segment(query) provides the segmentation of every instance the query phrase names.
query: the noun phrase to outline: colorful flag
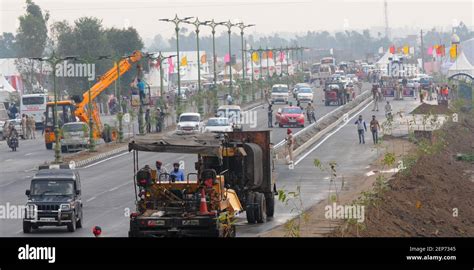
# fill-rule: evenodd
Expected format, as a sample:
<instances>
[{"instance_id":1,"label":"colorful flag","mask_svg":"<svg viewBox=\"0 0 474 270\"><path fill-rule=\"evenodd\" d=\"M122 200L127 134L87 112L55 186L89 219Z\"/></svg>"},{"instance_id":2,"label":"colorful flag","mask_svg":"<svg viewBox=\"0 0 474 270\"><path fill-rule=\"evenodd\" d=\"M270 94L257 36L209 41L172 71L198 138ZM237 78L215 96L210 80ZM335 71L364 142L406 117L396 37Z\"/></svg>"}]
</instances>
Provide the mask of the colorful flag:
<instances>
[{"instance_id":1,"label":"colorful flag","mask_svg":"<svg viewBox=\"0 0 474 270\"><path fill-rule=\"evenodd\" d=\"M230 55L228 54L226 54L224 58L224 62L227 63L231 62L230 61Z\"/></svg>"},{"instance_id":2,"label":"colorful flag","mask_svg":"<svg viewBox=\"0 0 474 270\"><path fill-rule=\"evenodd\" d=\"M207 62L207 55L205 54L204 53L201 57L201 63L204 64Z\"/></svg>"},{"instance_id":3,"label":"colorful flag","mask_svg":"<svg viewBox=\"0 0 474 270\"><path fill-rule=\"evenodd\" d=\"M437 55L444 56L445 54L445 50L444 45L438 45L436 49L436 53Z\"/></svg>"},{"instance_id":4,"label":"colorful flag","mask_svg":"<svg viewBox=\"0 0 474 270\"><path fill-rule=\"evenodd\" d=\"M280 57L280 62L283 62L285 59L285 53L284 52L280 52L280 56L279 59Z\"/></svg>"},{"instance_id":5,"label":"colorful flag","mask_svg":"<svg viewBox=\"0 0 474 270\"><path fill-rule=\"evenodd\" d=\"M257 52L253 52L252 55L252 61L256 63L258 62L259 58L259 57Z\"/></svg>"},{"instance_id":6,"label":"colorful flag","mask_svg":"<svg viewBox=\"0 0 474 270\"><path fill-rule=\"evenodd\" d=\"M405 45L403 48L403 53L406 55L410 54L409 53L409 46Z\"/></svg>"},{"instance_id":7,"label":"colorful flag","mask_svg":"<svg viewBox=\"0 0 474 270\"><path fill-rule=\"evenodd\" d=\"M380 47L378 50L379 55L380 54L383 54L383 47Z\"/></svg>"},{"instance_id":8,"label":"colorful flag","mask_svg":"<svg viewBox=\"0 0 474 270\"><path fill-rule=\"evenodd\" d=\"M454 59L452 60L456 59L457 55L457 44L452 44L452 46L450 48L449 52L451 59Z\"/></svg>"},{"instance_id":9,"label":"colorful flag","mask_svg":"<svg viewBox=\"0 0 474 270\"><path fill-rule=\"evenodd\" d=\"M267 54L269 58L273 58L273 51L269 50L271 51L267 51L269 52Z\"/></svg>"},{"instance_id":10,"label":"colorful flag","mask_svg":"<svg viewBox=\"0 0 474 270\"><path fill-rule=\"evenodd\" d=\"M433 53L433 47L429 47L427 53L428 55L432 55Z\"/></svg>"},{"instance_id":11,"label":"colorful flag","mask_svg":"<svg viewBox=\"0 0 474 270\"><path fill-rule=\"evenodd\" d=\"M169 58L168 59L168 63L169 67L168 72L170 74L174 73L174 67L173 62L171 57Z\"/></svg>"},{"instance_id":12,"label":"colorful flag","mask_svg":"<svg viewBox=\"0 0 474 270\"><path fill-rule=\"evenodd\" d=\"M391 54L394 54L395 52L395 46L391 46L389 51L390 51Z\"/></svg>"},{"instance_id":13,"label":"colorful flag","mask_svg":"<svg viewBox=\"0 0 474 270\"><path fill-rule=\"evenodd\" d=\"M414 47L410 47L409 52L409 53L413 55L415 52L415 48Z\"/></svg>"},{"instance_id":14,"label":"colorful flag","mask_svg":"<svg viewBox=\"0 0 474 270\"><path fill-rule=\"evenodd\" d=\"M181 64L179 65L183 66L187 66L188 64L187 58L185 55L181 60Z\"/></svg>"}]
</instances>

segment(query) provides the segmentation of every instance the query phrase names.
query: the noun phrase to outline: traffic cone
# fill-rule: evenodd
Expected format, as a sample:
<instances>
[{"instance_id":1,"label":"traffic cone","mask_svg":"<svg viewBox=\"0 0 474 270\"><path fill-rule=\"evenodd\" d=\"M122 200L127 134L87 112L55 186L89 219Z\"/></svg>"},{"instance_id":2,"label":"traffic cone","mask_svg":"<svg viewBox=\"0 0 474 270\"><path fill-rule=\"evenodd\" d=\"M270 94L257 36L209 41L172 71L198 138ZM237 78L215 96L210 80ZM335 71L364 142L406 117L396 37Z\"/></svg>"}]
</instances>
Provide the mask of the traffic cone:
<instances>
[{"instance_id":1,"label":"traffic cone","mask_svg":"<svg viewBox=\"0 0 474 270\"><path fill-rule=\"evenodd\" d=\"M200 209L199 211L201 215L209 215L210 213L208 211L206 199L205 194L204 188L201 189L201 194Z\"/></svg>"}]
</instances>

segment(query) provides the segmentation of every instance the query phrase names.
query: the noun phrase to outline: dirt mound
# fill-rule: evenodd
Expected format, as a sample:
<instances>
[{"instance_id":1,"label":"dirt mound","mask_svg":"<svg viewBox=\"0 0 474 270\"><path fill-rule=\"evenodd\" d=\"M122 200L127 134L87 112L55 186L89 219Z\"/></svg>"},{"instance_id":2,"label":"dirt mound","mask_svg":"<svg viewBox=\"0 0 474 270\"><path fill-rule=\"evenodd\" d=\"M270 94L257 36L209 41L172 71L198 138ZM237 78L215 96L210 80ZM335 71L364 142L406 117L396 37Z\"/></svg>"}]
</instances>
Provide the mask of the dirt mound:
<instances>
[{"instance_id":1,"label":"dirt mound","mask_svg":"<svg viewBox=\"0 0 474 270\"><path fill-rule=\"evenodd\" d=\"M423 103L412 111L410 114L430 114L428 113L435 114L451 114L452 112L450 109L445 106L441 105L433 105L425 103Z\"/></svg>"},{"instance_id":2,"label":"dirt mound","mask_svg":"<svg viewBox=\"0 0 474 270\"><path fill-rule=\"evenodd\" d=\"M398 173L389 183L389 190L384 193L377 207L372 206L366 209L365 230L359 230L359 236L366 237L390 237L395 236L399 237L428 236L455 237L474 236L474 162L457 161L455 157L456 153L474 153L474 121L471 116L457 123L449 123L443 129L446 146L442 151L436 154L421 156L414 165L407 173ZM357 232L355 226L349 226L344 236L356 236ZM342 236L342 228L335 231L329 236Z\"/></svg>"}]
</instances>

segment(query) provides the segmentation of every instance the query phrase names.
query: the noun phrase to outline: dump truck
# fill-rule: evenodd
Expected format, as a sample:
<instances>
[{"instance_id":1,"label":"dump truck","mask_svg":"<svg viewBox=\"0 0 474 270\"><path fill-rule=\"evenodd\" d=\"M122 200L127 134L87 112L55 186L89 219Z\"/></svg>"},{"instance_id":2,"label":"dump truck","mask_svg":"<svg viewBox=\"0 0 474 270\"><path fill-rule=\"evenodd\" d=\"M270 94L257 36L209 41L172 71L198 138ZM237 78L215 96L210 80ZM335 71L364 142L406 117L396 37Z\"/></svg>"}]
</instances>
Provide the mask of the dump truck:
<instances>
[{"instance_id":1,"label":"dump truck","mask_svg":"<svg viewBox=\"0 0 474 270\"><path fill-rule=\"evenodd\" d=\"M193 135L173 136L153 134L134 138L129 144L129 151L133 151L134 177L136 211L130 214L130 222L129 237L232 237L236 235L235 222L240 213L246 212L247 222L251 224L267 222L267 217L274 217L274 185L271 168L270 131L243 131L214 134L206 133ZM163 159L163 153L172 153L193 154L197 156L193 172L188 172L184 181L177 181L168 173L159 173L148 165L140 166L139 152L156 152Z\"/></svg>"}]
</instances>

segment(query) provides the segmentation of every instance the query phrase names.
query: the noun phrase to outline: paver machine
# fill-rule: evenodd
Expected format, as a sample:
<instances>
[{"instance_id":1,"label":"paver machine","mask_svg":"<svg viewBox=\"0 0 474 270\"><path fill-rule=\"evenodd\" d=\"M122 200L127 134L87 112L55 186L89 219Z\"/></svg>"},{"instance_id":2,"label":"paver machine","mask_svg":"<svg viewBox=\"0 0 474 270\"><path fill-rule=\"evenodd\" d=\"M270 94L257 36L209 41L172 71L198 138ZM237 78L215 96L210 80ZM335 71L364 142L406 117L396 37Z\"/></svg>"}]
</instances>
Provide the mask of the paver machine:
<instances>
[{"instance_id":1,"label":"paver machine","mask_svg":"<svg viewBox=\"0 0 474 270\"><path fill-rule=\"evenodd\" d=\"M206 133L193 135L171 136L152 134L136 138L129 143L129 150L133 151L136 201L136 212L131 213L129 237L230 237L235 236L237 216L245 211L248 223L262 223L274 215L274 204L273 181L271 169L270 131L243 131L216 134ZM159 173L146 164L142 167L139 163L139 152L157 152L157 157L164 158L163 153L177 153L198 155L193 170L186 172L184 181L179 181L170 173Z\"/></svg>"}]
</instances>

